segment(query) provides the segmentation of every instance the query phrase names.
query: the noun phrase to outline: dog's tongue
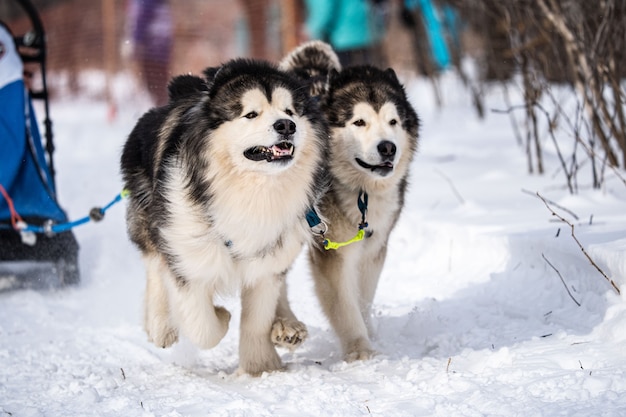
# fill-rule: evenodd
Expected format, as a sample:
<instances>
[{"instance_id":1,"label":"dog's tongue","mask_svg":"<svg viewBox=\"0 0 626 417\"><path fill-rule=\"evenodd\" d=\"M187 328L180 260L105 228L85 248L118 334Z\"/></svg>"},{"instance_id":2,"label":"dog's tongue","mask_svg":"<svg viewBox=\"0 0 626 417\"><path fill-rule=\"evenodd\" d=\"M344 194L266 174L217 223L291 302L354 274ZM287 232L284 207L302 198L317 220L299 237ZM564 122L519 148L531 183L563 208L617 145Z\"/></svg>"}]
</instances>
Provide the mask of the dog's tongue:
<instances>
[{"instance_id":1,"label":"dog's tongue","mask_svg":"<svg viewBox=\"0 0 626 417\"><path fill-rule=\"evenodd\" d=\"M272 154L273 159L279 158L288 157L292 156L294 148L292 144L286 142L282 142L269 148Z\"/></svg>"}]
</instances>

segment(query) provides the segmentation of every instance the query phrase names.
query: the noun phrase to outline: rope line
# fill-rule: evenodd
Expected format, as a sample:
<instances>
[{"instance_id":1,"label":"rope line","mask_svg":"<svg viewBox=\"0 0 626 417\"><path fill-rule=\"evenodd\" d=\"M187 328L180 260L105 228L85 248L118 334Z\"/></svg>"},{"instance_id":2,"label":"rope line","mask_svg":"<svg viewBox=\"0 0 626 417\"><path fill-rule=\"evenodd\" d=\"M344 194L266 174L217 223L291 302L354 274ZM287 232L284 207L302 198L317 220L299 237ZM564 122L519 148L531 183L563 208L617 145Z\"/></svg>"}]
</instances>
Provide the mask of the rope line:
<instances>
[{"instance_id":1,"label":"rope line","mask_svg":"<svg viewBox=\"0 0 626 417\"><path fill-rule=\"evenodd\" d=\"M11 224L14 229L18 229L20 224L24 223L22 219L15 209L13 201L4 187L0 183L0 192L3 196L7 203L11 216Z\"/></svg>"},{"instance_id":2,"label":"rope line","mask_svg":"<svg viewBox=\"0 0 626 417\"><path fill-rule=\"evenodd\" d=\"M98 207L92 208L88 215L74 221L56 224L49 221L42 226L30 225L23 221L15 209L13 201L4 187L0 184L0 192L8 204L11 215L11 226L17 231L22 232L43 233L49 235L68 231L75 227L85 224L91 221L98 222L104 218L106 212L114 205L119 202L124 198L128 197L129 191L125 189L120 192L115 198L102 208Z\"/></svg>"}]
</instances>

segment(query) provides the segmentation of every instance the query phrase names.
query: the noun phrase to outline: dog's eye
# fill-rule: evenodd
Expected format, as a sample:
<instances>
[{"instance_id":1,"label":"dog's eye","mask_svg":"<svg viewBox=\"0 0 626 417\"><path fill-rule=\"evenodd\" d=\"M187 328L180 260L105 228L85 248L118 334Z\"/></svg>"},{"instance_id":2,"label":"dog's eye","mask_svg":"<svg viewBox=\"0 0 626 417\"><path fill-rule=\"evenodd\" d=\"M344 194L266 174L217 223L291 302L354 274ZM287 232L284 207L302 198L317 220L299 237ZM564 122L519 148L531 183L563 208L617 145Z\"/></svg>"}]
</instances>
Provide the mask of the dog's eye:
<instances>
[{"instance_id":1,"label":"dog's eye","mask_svg":"<svg viewBox=\"0 0 626 417\"><path fill-rule=\"evenodd\" d=\"M290 109L286 109L285 112L288 116L293 116L294 114L292 110Z\"/></svg>"},{"instance_id":2,"label":"dog's eye","mask_svg":"<svg viewBox=\"0 0 626 417\"><path fill-rule=\"evenodd\" d=\"M396 124L398 123L396 119L392 119L393 120L390 120L389 124L392 126L398 125Z\"/></svg>"},{"instance_id":3,"label":"dog's eye","mask_svg":"<svg viewBox=\"0 0 626 417\"><path fill-rule=\"evenodd\" d=\"M244 117L248 119L253 119L257 117L258 115L258 113L254 111L250 111L252 112L247 113Z\"/></svg>"},{"instance_id":4,"label":"dog's eye","mask_svg":"<svg viewBox=\"0 0 626 417\"><path fill-rule=\"evenodd\" d=\"M362 127L366 125L365 121L363 119L359 119L355 121L354 120L353 125L354 125L358 127Z\"/></svg>"}]
</instances>

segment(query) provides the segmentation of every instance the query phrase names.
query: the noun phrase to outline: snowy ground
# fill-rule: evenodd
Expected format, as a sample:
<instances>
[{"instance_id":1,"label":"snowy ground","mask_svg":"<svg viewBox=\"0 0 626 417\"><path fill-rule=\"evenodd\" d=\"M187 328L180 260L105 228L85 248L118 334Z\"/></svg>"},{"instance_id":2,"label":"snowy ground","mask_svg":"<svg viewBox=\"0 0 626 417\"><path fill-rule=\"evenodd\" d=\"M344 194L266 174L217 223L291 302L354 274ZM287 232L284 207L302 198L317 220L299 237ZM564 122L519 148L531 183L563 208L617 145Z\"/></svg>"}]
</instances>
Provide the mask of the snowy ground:
<instances>
[{"instance_id":1,"label":"snowy ground","mask_svg":"<svg viewBox=\"0 0 626 417\"><path fill-rule=\"evenodd\" d=\"M626 291L626 186L611 175L602 191L583 189L578 196L568 195L547 143L547 176L527 176L524 152L516 145L507 116L490 114L484 122L476 120L468 98L454 79L444 82L444 109L434 107L430 86L411 79L407 87L423 122L420 153L415 159L406 209L391 239L389 254L375 301L378 335L375 345L380 354L373 360L348 364L342 361L336 340L319 309L304 257L300 258L290 275L290 296L297 314L309 326L310 338L296 354L281 352L288 370L255 378L231 375L237 366L238 300L224 300L234 316L228 335L215 350L199 351L184 341L170 349L160 350L148 343L140 324L144 277L139 255L126 238L122 204L111 209L103 223L83 226L74 230L81 246L82 283L78 287L56 291L17 291L0 293L0 416L444 416L626 416L626 302L589 263L571 237L569 227L556 221L541 201L521 190L537 192L578 214L579 221L556 209L576 224L575 234L604 272ZM140 113L142 104L128 93L114 122L108 123L106 104L85 98L53 102L52 110L57 142L59 197L72 219L84 216L92 206L105 204L122 188L117 166L122 144ZM559 271L578 306L544 257ZM495 91L488 107L502 107Z\"/></svg>"}]
</instances>

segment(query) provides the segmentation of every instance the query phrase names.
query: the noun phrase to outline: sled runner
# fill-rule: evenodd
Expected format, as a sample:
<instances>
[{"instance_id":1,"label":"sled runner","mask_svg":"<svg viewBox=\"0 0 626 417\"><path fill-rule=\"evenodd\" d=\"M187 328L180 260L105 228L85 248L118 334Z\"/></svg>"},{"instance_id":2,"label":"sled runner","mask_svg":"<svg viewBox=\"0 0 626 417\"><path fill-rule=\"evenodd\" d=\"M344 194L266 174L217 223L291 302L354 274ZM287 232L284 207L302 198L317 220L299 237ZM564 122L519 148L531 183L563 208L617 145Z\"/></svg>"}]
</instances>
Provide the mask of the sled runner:
<instances>
[{"instance_id":1,"label":"sled runner","mask_svg":"<svg viewBox=\"0 0 626 417\"><path fill-rule=\"evenodd\" d=\"M51 229L53 225L67 222L67 215L58 203L54 177L53 144L46 79L46 49L44 29L37 11L29 0L16 0L30 18L32 29L24 35L14 37L7 26L0 22L0 291L18 288L53 288L79 282L78 257L78 244L71 230L55 232ZM37 91L30 90L24 83L24 63L34 63L41 78L40 87ZM43 100L45 135L46 141L42 142L31 100Z\"/></svg>"}]
</instances>

